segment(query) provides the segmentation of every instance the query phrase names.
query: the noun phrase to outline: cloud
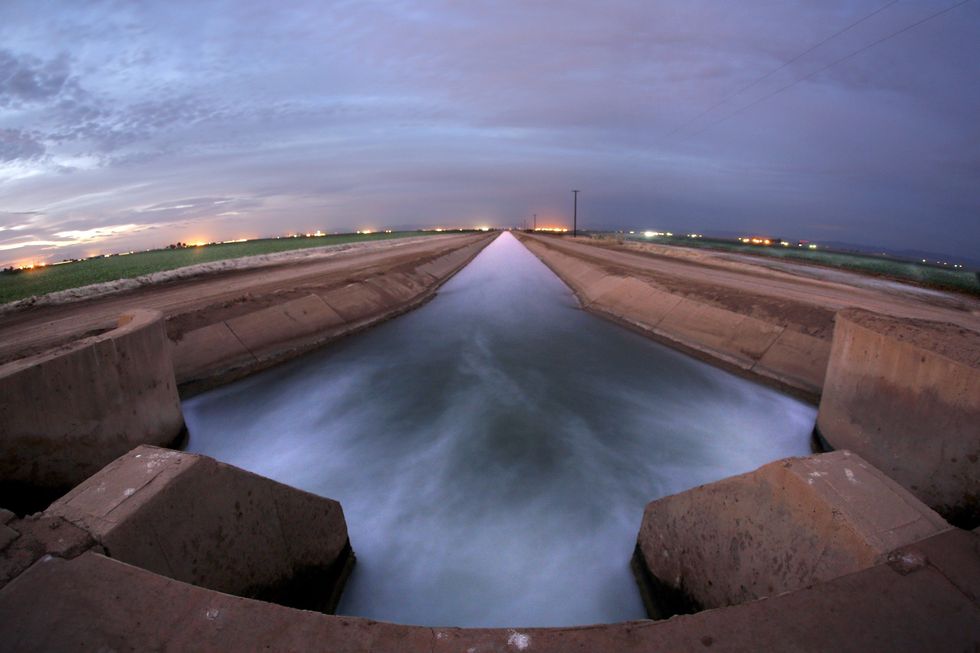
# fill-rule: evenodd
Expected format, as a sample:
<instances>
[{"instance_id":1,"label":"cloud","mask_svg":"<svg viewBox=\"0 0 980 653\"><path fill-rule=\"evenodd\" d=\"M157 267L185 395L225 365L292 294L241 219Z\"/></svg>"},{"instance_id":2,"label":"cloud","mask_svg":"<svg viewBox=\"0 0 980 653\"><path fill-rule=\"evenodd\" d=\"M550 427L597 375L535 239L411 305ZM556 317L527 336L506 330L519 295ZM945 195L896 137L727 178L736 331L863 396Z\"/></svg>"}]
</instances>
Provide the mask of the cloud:
<instances>
[{"instance_id":1,"label":"cloud","mask_svg":"<svg viewBox=\"0 0 980 653\"><path fill-rule=\"evenodd\" d=\"M8 50L0 49L0 107L19 106L23 104L50 100L62 93L69 81L70 68L68 56L62 53L47 61L28 55L18 55Z\"/></svg>"},{"instance_id":2,"label":"cloud","mask_svg":"<svg viewBox=\"0 0 980 653\"><path fill-rule=\"evenodd\" d=\"M329 3L296 1L287 12L246 0L233 13L191 3L56 3L50 21L39 21L32 6L9 2L0 25L0 211L40 210L32 226L38 241L59 239L52 234L132 224L159 226L151 241L149 230L110 234L105 247L139 238L149 246L191 237L199 227L217 239L311 227L332 230L360 227L362 218L400 226L450 222L456 216L487 215L506 225L525 213L569 213L569 188L581 187L579 213L593 227L644 226L694 230L752 228L793 237L932 242L963 253L980 241L976 180L980 103L973 46L980 38L980 5L970 3L743 110L738 109L943 6L937 0L897 4L748 89L734 93L882 4L869 0L716 3L706 0L679 2L458 3L454 2Z\"/></svg>"},{"instance_id":3,"label":"cloud","mask_svg":"<svg viewBox=\"0 0 980 653\"><path fill-rule=\"evenodd\" d=\"M142 230L146 226L135 224L125 224L94 228L83 230L74 230L60 231L53 234L57 237L71 242L66 244L88 243L102 240L117 235Z\"/></svg>"},{"instance_id":4,"label":"cloud","mask_svg":"<svg viewBox=\"0 0 980 653\"><path fill-rule=\"evenodd\" d=\"M32 160L42 157L45 153L45 146L28 133L13 129L0 129L0 162L7 162L20 159L25 160Z\"/></svg>"}]
</instances>

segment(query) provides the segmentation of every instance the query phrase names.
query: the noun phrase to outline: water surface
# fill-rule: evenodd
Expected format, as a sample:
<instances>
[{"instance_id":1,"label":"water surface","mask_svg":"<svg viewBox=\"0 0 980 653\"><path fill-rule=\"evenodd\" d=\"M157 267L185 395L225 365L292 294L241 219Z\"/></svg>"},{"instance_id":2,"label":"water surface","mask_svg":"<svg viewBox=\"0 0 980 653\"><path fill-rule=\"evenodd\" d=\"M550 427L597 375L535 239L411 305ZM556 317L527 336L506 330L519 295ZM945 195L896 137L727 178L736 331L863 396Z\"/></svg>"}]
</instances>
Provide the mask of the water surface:
<instances>
[{"instance_id":1,"label":"water surface","mask_svg":"<svg viewBox=\"0 0 980 653\"><path fill-rule=\"evenodd\" d=\"M503 233L422 308L311 355L184 402L192 450L342 502L358 562L337 612L402 623L468 626L552 626L618 621L645 617L628 565L644 507L649 500L754 468L780 457L809 454L809 435L816 415L813 407L680 354L578 309L569 289L510 234Z\"/></svg>"}]
</instances>

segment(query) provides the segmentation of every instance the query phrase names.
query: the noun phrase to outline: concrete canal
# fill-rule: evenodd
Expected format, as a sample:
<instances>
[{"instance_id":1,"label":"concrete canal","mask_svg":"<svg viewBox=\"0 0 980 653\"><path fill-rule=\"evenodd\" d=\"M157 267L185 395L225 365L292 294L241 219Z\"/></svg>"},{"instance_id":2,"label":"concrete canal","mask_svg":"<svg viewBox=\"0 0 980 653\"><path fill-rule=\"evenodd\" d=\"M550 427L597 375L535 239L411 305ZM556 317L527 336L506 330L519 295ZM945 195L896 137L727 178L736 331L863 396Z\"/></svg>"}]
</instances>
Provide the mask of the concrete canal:
<instances>
[{"instance_id":1,"label":"concrete canal","mask_svg":"<svg viewBox=\"0 0 980 653\"><path fill-rule=\"evenodd\" d=\"M809 453L816 408L683 355L578 309L570 290L512 236L504 233L443 287L435 299L418 310L305 357L188 400L182 405L190 433L188 449L342 502L358 562L337 612L402 623L465 626L552 626L621 621L646 616L629 565L644 506L652 499L750 470L774 459Z\"/></svg>"}]
</instances>

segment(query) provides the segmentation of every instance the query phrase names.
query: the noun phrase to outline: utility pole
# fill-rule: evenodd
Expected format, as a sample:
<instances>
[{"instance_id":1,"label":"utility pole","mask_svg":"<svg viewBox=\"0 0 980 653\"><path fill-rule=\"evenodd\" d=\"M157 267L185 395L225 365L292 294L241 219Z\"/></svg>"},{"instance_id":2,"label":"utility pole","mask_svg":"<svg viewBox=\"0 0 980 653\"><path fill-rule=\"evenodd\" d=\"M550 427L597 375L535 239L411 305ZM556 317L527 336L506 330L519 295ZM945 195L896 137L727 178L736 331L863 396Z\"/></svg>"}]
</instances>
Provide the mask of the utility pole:
<instances>
[{"instance_id":1,"label":"utility pole","mask_svg":"<svg viewBox=\"0 0 980 653\"><path fill-rule=\"evenodd\" d=\"M573 237L577 236L577 196L580 190L573 190L573 219Z\"/></svg>"},{"instance_id":2,"label":"utility pole","mask_svg":"<svg viewBox=\"0 0 980 653\"><path fill-rule=\"evenodd\" d=\"M534 214L533 217L533 230L536 231L536 214Z\"/></svg>"}]
</instances>

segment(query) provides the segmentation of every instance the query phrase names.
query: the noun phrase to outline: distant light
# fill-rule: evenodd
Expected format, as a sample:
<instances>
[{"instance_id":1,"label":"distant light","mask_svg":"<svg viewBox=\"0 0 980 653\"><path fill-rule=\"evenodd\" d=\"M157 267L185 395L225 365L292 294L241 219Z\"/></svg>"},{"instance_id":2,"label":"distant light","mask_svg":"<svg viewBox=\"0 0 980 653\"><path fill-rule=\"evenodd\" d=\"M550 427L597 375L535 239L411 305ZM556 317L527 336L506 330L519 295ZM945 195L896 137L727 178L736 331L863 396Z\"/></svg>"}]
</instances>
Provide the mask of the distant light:
<instances>
[{"instance_id":1,"label":"distant light","mask_svg":"<svg viewBox=\"0 0 980 653\"><path fill-rule=\"evenodd\" d=\"M816 250L817 249L817 245L815 244L810 244L809 243L808 248L812 250Z\"/></svg>"},{"instance_id":2,"label":"distant light","mask_svg":"<svg viewBox=\"0 0 980 653\"><path fill-rule=\"evenodd\" d=\"M653 231L646 231L643 233L644 237L649 238L654 237L660 235L659 232Z\"/></svg>"},{"instance_id":3,"label":"distant light","mask_svg":"<svg viewBox=\"0 0 980 653\"><path fill-rule=\"evenodd\" d=\"M635 233L635 232L631 230L630 232L629 230L629 234L631 234L631 235Z\"/></svg>"}]
</instances>

